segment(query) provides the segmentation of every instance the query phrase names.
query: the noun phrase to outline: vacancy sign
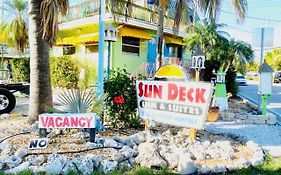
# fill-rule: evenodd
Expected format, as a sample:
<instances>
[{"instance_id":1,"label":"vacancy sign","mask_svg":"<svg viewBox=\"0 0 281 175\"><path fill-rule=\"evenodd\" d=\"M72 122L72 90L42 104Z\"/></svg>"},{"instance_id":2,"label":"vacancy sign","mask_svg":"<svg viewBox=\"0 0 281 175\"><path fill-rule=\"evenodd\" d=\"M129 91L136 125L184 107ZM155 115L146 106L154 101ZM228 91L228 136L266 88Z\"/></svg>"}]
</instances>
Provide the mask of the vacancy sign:
<instances>
[{"instance_id":1,"label":"vacancy sign","mask_svg":"<svg viewBox=\"0 0 281 175\"><path fill-rule=\"evenodd\" d=\"M151 120L162 123L183 127L187 127L191 128L202 129L207 118L209 106L211 100L212 90L212 86L210 83L196 82L184 82L162 81L137 81L136 87L137 89L138 107L141 118Z\"/></svg>"},{"instance_id":2,"label":"vacancy sign","mask_svg":"<svg viewBox=\"0 0 281 175\"><path fill-rule=\"evenodd\" d=\"M96 114L94 113L79 113L75 114L41 114L39 117L39 128L95 128L96 123Z\"/></svg>"}]
</instances>

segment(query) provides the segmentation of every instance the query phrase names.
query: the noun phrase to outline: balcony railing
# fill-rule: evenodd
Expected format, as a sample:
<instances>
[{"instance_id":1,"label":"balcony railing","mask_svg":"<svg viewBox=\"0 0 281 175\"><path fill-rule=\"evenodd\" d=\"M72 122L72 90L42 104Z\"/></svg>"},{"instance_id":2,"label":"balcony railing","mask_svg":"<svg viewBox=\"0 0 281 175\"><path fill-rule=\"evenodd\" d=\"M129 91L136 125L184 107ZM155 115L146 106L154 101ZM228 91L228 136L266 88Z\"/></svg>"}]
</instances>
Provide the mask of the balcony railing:
<instances>
[{"instance_id":1,"label":"balcony railing","mask_svg":"<svg viewBox=\"0 0 281 175\"><path fill-rule=\"evenodd\" d=\"M146 7L139 6L139 5L122 0L116 1L106 0L106 11L107 13L111 13L117 22L119 17L122 17L126 19L124 20L133 19L138 20L150 23L156 25L158 20L158 12L150 8ZM91 0L71 6L70 7L65 17L60 17L59 22L60 23L66 22L88 17L94 16L99 14L99 0ZM172 29L174 24L173 16L169 11L166 13L171 15L165 15L164 20L164 24L165 28ZM182 25L184 24L179 24Z\"/></svg>"}]
</instances>

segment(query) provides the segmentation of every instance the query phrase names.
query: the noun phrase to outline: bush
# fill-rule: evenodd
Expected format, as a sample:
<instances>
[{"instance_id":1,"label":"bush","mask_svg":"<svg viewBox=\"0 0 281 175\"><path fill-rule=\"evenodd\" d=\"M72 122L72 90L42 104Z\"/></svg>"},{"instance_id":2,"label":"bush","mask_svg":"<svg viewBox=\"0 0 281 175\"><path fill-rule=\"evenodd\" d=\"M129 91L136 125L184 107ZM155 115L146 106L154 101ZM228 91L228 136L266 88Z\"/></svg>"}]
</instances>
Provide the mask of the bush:
<instances>
[{"instance_id":1,"label":"bush","mask_svg":"<svg viewBox=\"0 0 281 175\"><path fill-rule=\"evenodd\" d=\"M225 76L226 82L226 88L227 92L232 94L235 97L237 94L238 90L238 86L235 80L236 78L236 72L234 67L232 66L231 65L226 73L226 78Z\"/></svg>"},{"instance_id":2,"label":"bush","mask_svg":"<svg viewBox=\"0 0 281 175\"><path fill-rule=\"evenodd\" d=\"M28 58L15 58L10 60L12 73L13 79L13 81L18 82L30 82L30 59Z\"/></svg>"},{"instance_id":3,"label":"bush","mask_svg":"<svg viewBox=\"0 0 281 175\"><path fill-rule=\"evenodd\" d=\"M79 87L82 88L88 88L94 85L97 81L97 70L93 62L89 59L76 59L78 58L74 59L75 63L79 66L79 71L81 72L83 69L84 73L84 77L81 81L81 79L79 79Z\"/></svg>"},{"instance_id":4,"label":"bush","mask_svg":"<svg viewBox=\"0 0 281 175\"><path fill-rule=\"evenodd\" d=\"M125 69L121 70L122 69L118 69L116 70L112 70L111 73L110 77L106 80L105 81L104 86L104 90L108 95L108 97L106 101L107 111L107 115L109 119L109 120L114 127L136 127L140 124L140 120L139 116L137 116L136 112L137 108L136 85L135 81L129 78L129 74Z\"/></svg>"},{"instance_id":5,"label":"bush","mask_svg":"<svg viewBox=\"0 0 281 175\"><path fill-rule=\"evenodd\" d=\"M50 59L50 63L51 79L52 86L57 87L63 87L71 89L72 88L76 88L78 87L79 75L79 67L73 60L70 56L64 56L60 57L53 57Z\"/></svg>"}]
</instances>

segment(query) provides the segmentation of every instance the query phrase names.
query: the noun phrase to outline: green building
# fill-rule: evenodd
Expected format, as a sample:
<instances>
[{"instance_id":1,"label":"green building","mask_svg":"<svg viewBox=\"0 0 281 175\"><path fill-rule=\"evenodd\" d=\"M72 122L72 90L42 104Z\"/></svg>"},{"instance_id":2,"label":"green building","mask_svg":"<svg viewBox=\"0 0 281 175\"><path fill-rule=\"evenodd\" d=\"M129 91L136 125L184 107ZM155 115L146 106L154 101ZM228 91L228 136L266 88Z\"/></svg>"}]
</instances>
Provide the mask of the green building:
<instances>
[{"instance_id":1,"label":"green building","mask_svg":"<svg viewBox=\"0 0 281 175\"><path fill-rule=\"evenodd\" d=\"M117 41L111 44L110 58L109 65L110 69L117 68L126 68L130 73L135 74L143 73L150 74L155 72L157 60L157 43L156 39L157 33L157 28L158 14L151 4L147 4L146 0L134 0L133 3L129 1L118 1L120 9L115 11L113 10L111 1L106 0L105 26L112 25L117 29ZM59 35L56 44L51 53L53 56L70 55L83 59L90 59L97 67L98 63L98 41L99 35L98 31L99 19L99 0L88 0L81 3L71 5L67 15L59 20ZM185 51L183 44L183 39L186 35L186 27L183 23L187 24L187 21L183 21L180 25L178 33L175 37L173 34L173 27L174 23L173 18L173 11L171 6L171 9L167 10L164 20L164 33L163 60L164 64L181 62L186 65L191 58L191 54ZM108 66L108 42L105 42L105 51L104 60L105 70Z\"/></svg>"}]
</instances>

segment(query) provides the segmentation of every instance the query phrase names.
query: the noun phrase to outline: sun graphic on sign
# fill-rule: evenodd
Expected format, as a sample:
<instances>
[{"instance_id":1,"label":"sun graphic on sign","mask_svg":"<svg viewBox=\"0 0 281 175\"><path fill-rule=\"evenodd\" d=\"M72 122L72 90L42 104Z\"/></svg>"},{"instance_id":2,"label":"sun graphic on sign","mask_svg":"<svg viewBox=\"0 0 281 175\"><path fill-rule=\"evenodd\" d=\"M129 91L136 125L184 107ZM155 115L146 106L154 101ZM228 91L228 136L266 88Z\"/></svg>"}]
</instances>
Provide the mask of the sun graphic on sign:
<instances>
[{"instance_id":1,"label":"sun graphic on sign","mask_svg":"<svg viewBox=\"0 0 281 175\"><path fill-rule=\"evenodd\" d=\"M177 65L166 65L160 68L159 68L155 75L155 80L180 80L185 81L190 79L186 73L183 68Z\"/></svg>"}]
</instances>

